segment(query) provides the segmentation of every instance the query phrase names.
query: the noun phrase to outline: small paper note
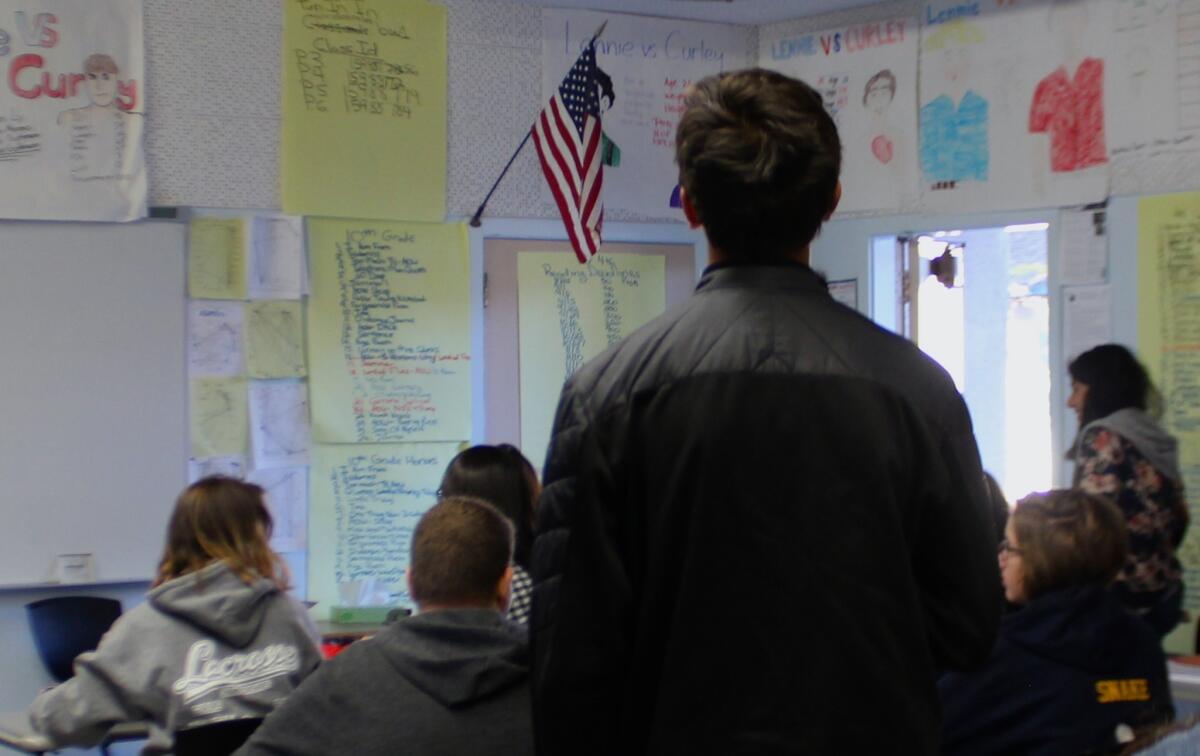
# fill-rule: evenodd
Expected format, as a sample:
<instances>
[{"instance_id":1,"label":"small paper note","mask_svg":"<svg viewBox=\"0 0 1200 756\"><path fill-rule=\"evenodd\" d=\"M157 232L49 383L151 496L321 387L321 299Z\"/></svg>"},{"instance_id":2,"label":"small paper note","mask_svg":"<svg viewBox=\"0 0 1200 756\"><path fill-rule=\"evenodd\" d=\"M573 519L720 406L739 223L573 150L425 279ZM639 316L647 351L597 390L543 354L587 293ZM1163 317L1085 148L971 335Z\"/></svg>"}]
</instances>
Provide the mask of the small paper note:
<instances>
[{"instance_id":1,"label":"small paper note","mask_svg":"<svg viewBox=\"0 0 1200 756\"><path fill-rule=\"evenodd\" d=\"M189 223L188 252L188 290L190 298L201 299L246 299L245 222L239 218L196 218Z\"/></svg>"},{"instance_id":2,"label":"small paper note","mask_svg":"<svg viewBox=\"0 0 1200 756\"><path fill-rule=\"evenodd\" d=\"M301 377L306 376L302 310L300 301L274 300L265 300L248 304L246 310L247 363L249 375L253 378L278 378Z\"/></svg>"},{"instance_id":3,"label":"small paper note","mask_svg":"<svg viewBox=\"0 0 1200 756\"><path fill-rule=\"evenodd\" d=\"M252 381L250 388L251 437L255 469L306 465L309 460L309 445L310 441L308 391L307 383L295 381Z\"/></svg>"},{"instance_id":4,"label":"small paper note","mask_svg":"<svg viewBox=\"0 0 1200 756\"><path fill-rule=\"evenodd\" d=\"M243 378L198 378L191 381L191 426L192 456L198 458L242 454L246 450L248 430L246 382Z\"/></svg>"},{"instance_id":5,"label":"small paper note","mask_svg":"<svg viewBox=\"0 0 1200 756\"><path fill-rule=\"evenodd\" d=\"M243 305L239 302L203 301L191 301L189 305L188 325L189 331L188 349L189 373L190 377L215 376L236 377L244 372L243 353Z\"/></svg>"},{"instance_id":6,"label":"small paper note","mask_svg":"<svg viewBox=\"0 0 1200 756\"><path fill-rule=\"evenodd\" d=\"M298 299L306 290L306 278L303 249L303 232L302 219L294 216L258 216L253 221L252 247L248 288L249 297L253 299Z\"/></svg>"}]
</instances>

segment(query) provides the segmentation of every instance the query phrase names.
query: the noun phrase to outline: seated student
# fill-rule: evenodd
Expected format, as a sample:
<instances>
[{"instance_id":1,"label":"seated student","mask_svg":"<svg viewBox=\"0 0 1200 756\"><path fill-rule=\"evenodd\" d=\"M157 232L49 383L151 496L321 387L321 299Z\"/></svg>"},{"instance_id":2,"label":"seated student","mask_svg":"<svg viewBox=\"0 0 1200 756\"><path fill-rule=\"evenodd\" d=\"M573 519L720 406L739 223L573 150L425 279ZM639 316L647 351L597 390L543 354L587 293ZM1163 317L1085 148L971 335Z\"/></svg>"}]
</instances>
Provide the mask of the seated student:
<instances>
[{"instance_id":1,"label":"seated student","mask_svg":"<svg viewBox=\"0 0 1200 756\"><path fill-rule=\"evenodd\" d=\"M512 621L527 624L531 604L532 582L528 572L535 507L540 491L540 484L533 466L515 446L502 444L497 446L479 445L463 450L448 465L440 485L439 497L468 496L481 498L494 506L512 522L515 531L514 564L511 597L507 615Z\"/></svg>"},{"instance_id":2,"label":"seated student","mask_svg":"<svg viewBox=\"0 0 1200 756\"><path fill-rule=\"evenodd\" d=\"M172 733L220 721L263 718L320 664L319 637L302 604L287 594L286 569L268 544L272 523L260 486L214 475L190 485L179 496L167 530L167 540L155 583L145 602L120 617L94 650L76 658L74 678L41 693L30 707L31 724L58 746L98 744L114 723L144 721L153 724L147 753L171 749Z\"/></svg>"},{"instance_id":3,"label":"seated student","mask_svg":"<svg viewBox=\"0 0 1200 756\"><path fill-rule=\"evenodd\" d=\"M1006 598L1021 607L1004 617L996 646L987 664L973 675L949 674L939 682L944 718L942 745L944 754L1077 754L1116 748L1118 726L1137 729L1171 719L1172 711L1165 660L1154 630L1126 610L1107 588L1125 561L1128 539L1122 514L1110 501L1074 489L1029 495L1018 503L1009 521L999 557Z\"/></svg>"},{"instance_id":4,"label":"seated student","mask_svg":"<svg viewBox=\"0 0 1200 756\"><path fill-rule=\"evenodd\" d=\"M503 616L510 592L513 529L507 518L481 499L448 496L423 515L413 532L408 582L419 613L387 626L376 636L354 644L322 666L296 693L268 718L238 754L356 754L471 754L475 756L520 756L533 753L526 633Z\"/></svg>"}]
</instances>

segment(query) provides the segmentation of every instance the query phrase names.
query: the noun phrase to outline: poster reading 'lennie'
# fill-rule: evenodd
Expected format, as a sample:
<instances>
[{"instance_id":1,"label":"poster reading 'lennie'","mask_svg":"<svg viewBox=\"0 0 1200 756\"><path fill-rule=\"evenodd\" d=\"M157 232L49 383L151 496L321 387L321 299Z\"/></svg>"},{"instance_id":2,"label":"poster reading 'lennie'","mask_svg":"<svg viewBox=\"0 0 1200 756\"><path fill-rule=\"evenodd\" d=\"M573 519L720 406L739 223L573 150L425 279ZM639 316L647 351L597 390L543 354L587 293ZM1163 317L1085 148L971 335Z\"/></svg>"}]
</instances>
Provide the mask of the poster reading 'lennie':
<instances>
[{"instance_id":1,"label":"poster reading 'lennie'","mask_svg":"<svg viewBox=\"0 0 1200 756\"><path fill-rule=\"evenodd\" d=\"M143 40L141 4L138 0L45 0L38 2L0 1L0 218L125 221L146 215L146 178L142 147L144 111Z\"/></svg>"}]
</instances>

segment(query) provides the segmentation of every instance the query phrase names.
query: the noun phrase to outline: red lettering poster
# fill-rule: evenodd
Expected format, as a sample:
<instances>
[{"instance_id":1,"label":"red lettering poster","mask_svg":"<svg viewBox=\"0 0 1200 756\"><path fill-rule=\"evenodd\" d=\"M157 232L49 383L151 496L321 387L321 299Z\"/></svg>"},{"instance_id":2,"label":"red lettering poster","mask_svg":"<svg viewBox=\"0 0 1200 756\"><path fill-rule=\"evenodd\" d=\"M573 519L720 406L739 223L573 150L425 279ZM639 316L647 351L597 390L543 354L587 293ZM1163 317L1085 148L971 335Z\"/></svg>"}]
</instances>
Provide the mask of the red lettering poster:
<instances>
[{"instance_id":1,"label":"red lettering poster","mask_svg":"<svg viewBox=\"0 0 1200 756\"><path fill-rule=\"evenodd\" d=\"M42 0L38 2L0 1L0 161L8 168L0 171L0 218L28 219L129 221L146 215L146 179L142 141L145 113L141 3L136 0Z\"/></svg>"}]
</instances>

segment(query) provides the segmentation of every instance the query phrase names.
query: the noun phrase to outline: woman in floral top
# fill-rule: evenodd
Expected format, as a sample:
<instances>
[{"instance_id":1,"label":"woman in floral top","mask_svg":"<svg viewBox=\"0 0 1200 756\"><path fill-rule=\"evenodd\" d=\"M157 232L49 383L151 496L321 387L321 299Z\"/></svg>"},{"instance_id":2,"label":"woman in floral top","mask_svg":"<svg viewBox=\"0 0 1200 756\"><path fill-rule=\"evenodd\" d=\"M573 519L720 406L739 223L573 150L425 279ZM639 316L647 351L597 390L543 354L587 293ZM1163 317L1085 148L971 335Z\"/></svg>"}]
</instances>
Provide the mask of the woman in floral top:
<instances>
[{"instance_id":1,"label":"woman in floral top","mask_svg":"<svg viewBox=\"0 0 1200 756\"><path fill-rule=\"evenodd\" d=\"M1109 496L1125 514L1130 536L1129 556L1113 588L1119 598L1165 636L1181 619L1182 571L1175 554L1189 521L1175 440L1146 412L1148 395L1153 391L1146 372L1129 351L1121 346L1107 343L1082 354L1068 366L1073 389L1067 405L1076 411L1081 429L1074 446L1075 486L1087 492Z\"/></svg>"}]
</instances>

